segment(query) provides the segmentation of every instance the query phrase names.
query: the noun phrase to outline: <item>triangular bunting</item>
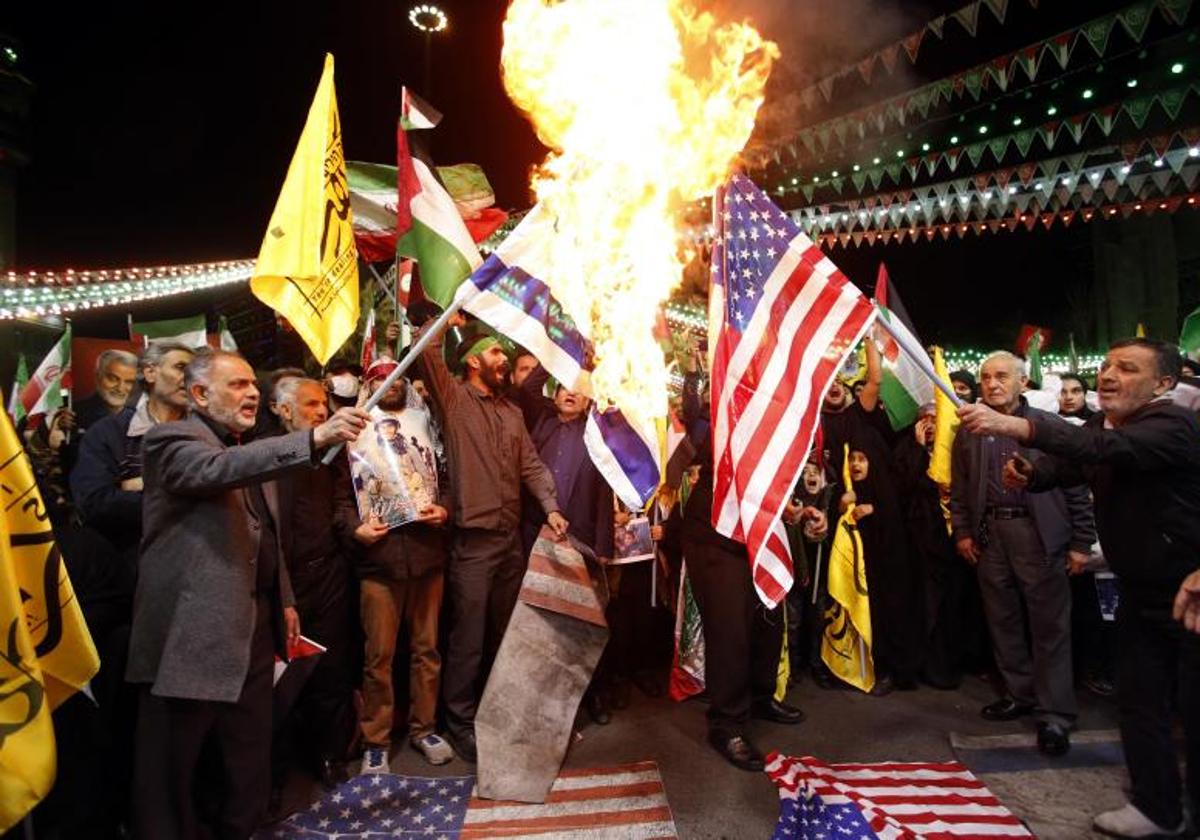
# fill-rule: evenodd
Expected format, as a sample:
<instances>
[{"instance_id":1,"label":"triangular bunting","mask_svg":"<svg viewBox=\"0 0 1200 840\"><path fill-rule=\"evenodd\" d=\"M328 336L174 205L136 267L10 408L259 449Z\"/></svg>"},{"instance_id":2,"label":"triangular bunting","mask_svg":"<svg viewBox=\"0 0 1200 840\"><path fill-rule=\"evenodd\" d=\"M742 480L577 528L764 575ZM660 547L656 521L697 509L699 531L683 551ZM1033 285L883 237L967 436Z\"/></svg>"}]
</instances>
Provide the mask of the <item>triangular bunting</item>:
<instances>
[{"instance_id":1,"label":"triangular bunting","mask_svg":"<svg viewBox=\"0 0 1200 840\"><path fill-rule=\"evenodd\" d=\"M916 63L919 51L923 38L925 30L923 29L908 36L901 42L911 63Z\"/></svg>"},{"instance_id":2,"label":"triangular bunting","mask_svg":"<svg viewBox=\"0 0 1200 840\"><path fill-rule=\"evenodd\" d=\"M1189 149L1177 149L1168 152L1163 156L1172 172L1177 175L1181 173L1184 165L1189 157Z\"/></svg>"},{"instance_id":3,"label":"triangular bunting","mask_svg":"<svg viewBox=\"0 0 1200 840\"><path fill-rule=\"evenodd\" d=\"M1014 203L1018 210L1023 214L1027 212L1031 201L1033 197L1032 193L1021 193L1014 197Z\"/></svg>"},{"instance_id":4,"label":"triangular bunting","mask_svg":"<svg viewBox=\"0 0 1200 840\"><path fill-rule=\"evenodd\" d=\"M1090 22L1080 27L1080 32L1100 58L1104 56L1112 29L1116 22L1116 15L1111 15Z\"/></svg>"},{"instance_id":5,"label":"triangular bunting","mask_svg":"<svg viewBox=\"0 0 1200 840\"><path fill-rule=\"evenodd\" d=\"M1070 202L1070 198L1072 191L1070 187L1061 184L1055 188L1054 194L1058 201L1058 206L1063 207L1068 206Z\"/></svg>"},{"instance_id":6,"label":"triangular bunting","mask_svg":"<svg viewBox=\"0 0 1200 840\"><path fill-rule=\"evenodd\" d=\"M814 155L817 154L817 141L815 133L811 130L805 130L799 135L802 142L809 151L809 153Z\"/></svg>"},{"instance_id":7,"label":"triangular bunting","mask_svg":"<svg viewBox=\"0 0 1200 840\"><path fill-rule=\"evenodd\" d=\"M845 145L846 139L846 134L848 130L848 126L847 121L843 119L839 119L833 123L833 131L840 145Z\"/></svg>"},{"instance_id":8,"label":"triangular bunting","mask_svg":"<svg viewBox=\"0 0 1200 840\"><path fill-rule=\"evenodd\" d=\"M989 8L995 16L1000 24L1004 24L1008 4L1008 0L985 0Z\"/></svg>"},{"instance_id":9,"label":"triangular bunting","mask_svg":"<svg viewBox=\"0 0 1200 840\"><path fill-rule=\"evenodd\" d=\"M801 186L801 190L806 199L804 200L811 202L813 196L814 190L814 186L810 184Z\"/></svg>"},{"instance_id":10,"label":"triangular bunting","mask_svg":"<svg viewBox=\"0 0 1200 840\"><path fill-rule=\"evenodd\" d=\"M878 189L882 180L883 170L875 168L868 171L867 176L872 185L872 189Z\"/></svg>"},{"instance_id":11,"label":"triangular bunting","mask_svg":"<svg viewBox=\"0 0 1200 840\"><path fill-rule=\"evenodd\" d=\"M866 173L858 172L860 173L855 173L850 176L853 184L854 184L856 191L861 192L865 184L867 176Z\"/></svg>"},{"instance_id":12,"label":"triangular bunting","mask_svg":"<svg viewBox=\"0 0 1200 840\"><path fill-rule=\"evenodd\" d=\"M941 154L937 153L932 153L925 158L926 171L928 176L933 176L937 168L938 163L941 158Z\"/></svg>"},{"instance_id":13,"label":"triangular bunting","mask_svg":"<svg viewBox=\"0 0 1200 840\"><path fill-rule=\"evenodd\" d=\"M1129 175L1126 180L1126 185L1135 198L1141 198L1142 189L1148 176L1144 174Z\"/></svg>"},{"instance_id":14,"label":"triangular bunting","mask_svg":"<svg viewBox=\"0 0 1200 840\"><path fill-rule=\"evenodd\" d=\"M873 53L858 62L857 68L865 83L870 84L874 70L874 66L877 55Z\"/></svg>"},{"instance_id":15,"label":"triangular bunting","mask_svg":"<svg viewBox=\"0 0 1200 840\"><path fill-rule=\"evenodd\" d=\"M1123 102L1123 108L1137 129L1141 129L1144 125L1154 101L1152 96L1128 99Z\"/></svg>"},{"instance_id":16,"label":"triangular bunting","mask_svg":"<svg viewBox=\"0 0 1200 840\"><path fill-rule=\"evenodd\" d=\"M1013 57L1005 55L993 60L989 66L989 71L1002 92L1007 92L1009 73Z\"/></svg>"},{"instance_id":17,"label":"triangular bunting","mask_svg":"<svg viewBox=\"0 0 1200 840\"><path fill-rule=\"evenodd\" d=\"M1117 105L1110 105L1094 113L1092 117L1105 137L1110 135L1118 110Z\"/></svg>"},{"instance_id":18,"label":"triangular bunting","mask_svg":"<svg viewBox=\"0 0 1200 840\"><path fill-rule=\"evenodd\" d=\"M1152 17L1157 0L1143 0L1117 13L1117 18L1131 39L1137 43L1141 43Z\"/></svg>"},{"instance_id":19,"label":"triangular bunting","mask_svg":"<svg viewBox=\"0 0 1200 840\"><path fill-rule=\"evenodd\" d=\"M1084 152L1063 156L1062 161L1073 177L1073 179L1077 179L1088 157L1088 152Z\"/></svg>"},{"instance_id":20,"label":"triangular bunting","mask_svg":"<svg viewBox=\"0 0 1200 840\"><path fill-rule=\"evenodd\" d=\"M879 56L884 66L889 74L894 73L900 45L899 43L893 43L879 51Z\"/></svg>"},{"instance_id":21,"label":"triangular bunting","mask_svg":"<svg viewBox=\"0 0 1200 840\"><path fill-rule=\"evenodd\" d=\"M1028 47L1017 54L1016 62L1024 69L1029 81L1033 81L1036 79L1040 62L1040 57L1042 53L1042 44Z\"/></svg>"},{"instance_id":22,"label":"triangular bunting","mask_svg":"<svg viewBox=\"0 0 1200 840\"><path fill-rule=\"evenodd\" d=\"M953 16L973 38L976 35L978 23L980 4L978 1L967 5L954 12Z\"/></svg>"},{"instance_id":23,"label":"triangular bunting","mask_svg":"<svg viewBox=\"0 0 1200 840\"><path fill-rule=\"evenodd\" d=\"M902 165L898 163L894 163L884 167L884 170L894 184L898 186L900 182L900 174Z\"/></svg>"},{"instance_id":24,"label":"triangular bunting","mask_svg":"<svg viewBox=\"0 0 1200 840\"><path fill-rule=\"evenodd\" d=\"M1015 217L1010 217L1003 220L1004 227L1010 232L1014 232L1020 222L1019 218L1014 216Z\"/></svg>"},{"instance_id":25,"label":"triangular bunting","mask_svg":"<svg viewBox=\"0 0 1200 840\"><path fill-rule=\"evenodd\" d=\"M1127 165L1132 165L1140 155L1141 149L1145 141L1141 139L1123 142L1119 146L1120 151Z\"/></svg>"},{"instance_id":26,"label":"triangular bunting","mask_svg":"<svg viewBox=\"0 0 1200 840\"><path fill-rule=\"evenodd\" d=\"M1025 216L1023 220L1025 228L1030 231L1032 231L1038 220L1038 215L1032 213Z\"/></svg>"},{"instance_id":27,"label":"triangular bunting","mask_svg":"<svg viewBox=\"0 0 1200 840\"><path fill-rule=\"evenodd\" d=\"M998 219L991 219L986 222L987 227L992 233L996 233L999 231L1002 224L1002 220Z\"/></svg>"},{"instance_id":28,"label":"triangular bunting","mask_svg":"<svg viewBox=\"0 0 1200 840\"><path fill-rule=\"evenodd\" d=\"M1066 126L1068 131L1077 144L1081 141L1088 116L1088 114L1071 116L1066 122Z\"/></svg>"},{"instance_id":29,"label":"triangular bunting","mask_svg":"<svg viewBox=\"0 0 1200 840\"><path fill-rule=\"evenodd\" d=\"M1190 89L1191 88L1178 88L1161 92L1158 97L1161 104L1168 116L1172 121L1176 120Z\"/></svg>"},{"instance_id":30,"label":"triangular bunting","mask_svg":"<svg viewBox=\"0 0 1200 840\"><path fill-rule=\"evenodd\" d=\"M984 151L986 147L986 143L977 143L966 147L966 153L971 162L973 167L978 167Z\"/></svg>"},{"instance_id":31,"label":"triangular bunting","mask_svg":"<svg viewBox=\"0 0 1200 840\"><path fill-rule=\"evenodd\" d=\"M924 231L925 235L927 241L932 241L936 231L934 227L926 227Z\"/></svg>"},{"instance_id":32,"label":"triangular bunting","mask_svg":"<svg viewBox=\"0 0 1200 840\"><path fill-rule=\"evenodd\" d=\"M818 81L817 83L817 87L827 103L830 101L832 95L834 79L831 75Z\"/></svg>"},{"instance_id":33,"label":"triangular bunting","mask_svg":"<svg viewBox=\"0 0 1200 840\"><path fill-rule=\"evenodd\" d=\"M1077 192L1083 201L1090 204L1094 194L1094 186L1086 180L1082 180L1078 185Z\"/></svg>"},{"instance_id":34,"label":"triangular bunting","mask_svg":"<svg viewBox=\"0 0 1200 840\"><path fill-rule=\"evenodd\" d=\"M965 88L971 94L972 98L978 101L984 82L984 75L982 70L975 69L967 72L962 78Z\"/></svg>"},{"instance_id":35,"label":"triangular bunting","mask_svg":"<svg viewBox=\"0 0 1200 840\"><path fill-rule=\"evenodd\" d=\"M1009 136L1001 136L993 138L988 144L988 147L991 151L997 164L1002 163L1012 138Z\"/></svg>"},{"instance_id":36,"label":"triangular bunting","mask_svg":"<svg viewBox=\"0 0 1200 840\"><path fill-rule=\"evenodd\" d=\"M1164 15L1175 24L1181 25L1186 21L1190 8L1192 4L1192 0L1159 0L1159 5L1162 10Z\"/></svg>"},{"instance_id":37,"label":"triangular bunting","mask_svg":"<svg viewBox=\"0 0 1200 840\"><path fill-rule=\"evenodd\" d=\"M1055 37L1046 43L1046 47L1054 56L1058 62L1061 69L1066 69L1070 56L1071 49L1074 39L1074 32L1069 32Z\"/></svg>"},{"instance_id":38,"label":"triangular bunting","mask_svg":"<svg viewBox=\"0 0 1200 840\"><path fill-rule=\"evenodd\" d=\"M1037 165L1034 163L1025 163L1018 167L1016 171L1019 178L1023 185L1028 187L1037 171Z\"/></svg>"},{"instance_id":39,"label":"triangular bunting","mask_svg":"<svg viewBox=\"0 0 1200 840\"><path fill-rule=\"evenodd\" d=\"M1189 191L1194 189L1198 176L1200 176L1200 167L1185 167L1179 175Z\"/></svg>"},{"instance_id":40,"label":"triangular bunting","mask_svg":"<svg viewBox=\"0 0 1200 840\"><path fill-rule=\"evenodd\" d=\"M974 183L976 191L982 193L988 188L990 180L990 175L987 173L982 173L974 176Z\"/></svg>"},{"instance_id":41,"label":"triangular bunting","mask_svg":"<svg viewBox=\"0 0 1200 840\"><path fill-rule=\"evenodd\" d=\"M940 39L943 38L944 24L946 15L939 15L928 22L926 28Z\"/></svg>"},{"instance_id":42,"label":"triangular bunting","mask_svg":"<svg viewBox=\"0 0 1200 840\"><path fill-rule=\"evenodd\" d=\"M1026 158L1037 133L1035 129L1027 129L1016 133L1012 137L1013 141L1021 157Z\"/></svg>"},{"instance_id":43,"label":"triangular bunting","mask_svg":"<svg viewBox=\"0 0 1200 840\"><path fill-rule=\"evenodd\" d=\"M1039 131L1042 138L1048 151L1052 151L1054 147L1060 126L1060 122L1051 122L1042 126Z\"/></svg>"},{"instance_id":44,"label":"triangular bunting","mask_svg":"<svg viewBox=\"0 0 1200 840\"><path fill-rule=\"evenodd\" d=\"M864 237L864 232L854 232L851 234L851 238L854 243L856 247L860 247Z\"/></svg>"},{"instance_id":45,"label":"triangular bunting","mask_svg":"<svg viewBox=\"0 0 1200 840\"><path fill-rule=\"evenodd\" d=\"M1149 145L1158 158L1162 158L1169 148L1173 138L1172 134L1163 134L1147 138L1145 142Z\"/></svg>"},{"instance_id":46,"label":"triangular bunting","mask_svg":"<svg viewBox=\"0 0 1200 840\"><path fill-rule=\"evenodd\" d=\"M869 245L874 246L878 233L873 230L869 230L865 232L864 237Z\"/></svg>"},{"instance_id":47,"label":"triangular bunting","mask_svg":"<svg viewBox=\"0 0 1200 840\"><path fill-rule=\"evenodd\" d=\"M942 225L939 230L942 236L943 240L948 240L951 232L951 225Z\"/></svg>"},{"instance_id":48,"label":"triangular bunting","mask_svg":"<svg viewBox=\"0 0 1200 840\"><path fill-rule=\"evenodd\" d=\"M847 247L850 240L850 234L846 233L837 234L837 238L843 248Z\"/></svg>"},{"instance_id":49,"label":"triangular bunting","mask_svg":"<svg viewBox=\"0 0 1200 840\"><path fill-rule=\"evenodd\" d=\"M1174 176L1174 173L1165 168L1156 171L1151 174L1151 178L1161 195L1167 195L1168 191L1167 186Z\"/></svg>"},{"instance_id":50,"label":"triangular bunting","mask_svg":"<svg viewBox=\"0 0 1200 840\"><path fill-rule=\"evenodd\" d=\"M993 173L993 175L997 186L1002 190L1006 189L1013 173L1013 170L1009 169L1000 169Z\"/></svg>"},{"instance_id":51,"label":"triangular bunting","mask_svg":"<svg viewBox=\"0 0 1200 840\"><path fill-rule=\"evenodd\" d=\"M1120 185L1116 180L1107 180L1102 183L1101 188L1108 200L1113 201L1119 189Z\"/></svg>"}]
</instances>

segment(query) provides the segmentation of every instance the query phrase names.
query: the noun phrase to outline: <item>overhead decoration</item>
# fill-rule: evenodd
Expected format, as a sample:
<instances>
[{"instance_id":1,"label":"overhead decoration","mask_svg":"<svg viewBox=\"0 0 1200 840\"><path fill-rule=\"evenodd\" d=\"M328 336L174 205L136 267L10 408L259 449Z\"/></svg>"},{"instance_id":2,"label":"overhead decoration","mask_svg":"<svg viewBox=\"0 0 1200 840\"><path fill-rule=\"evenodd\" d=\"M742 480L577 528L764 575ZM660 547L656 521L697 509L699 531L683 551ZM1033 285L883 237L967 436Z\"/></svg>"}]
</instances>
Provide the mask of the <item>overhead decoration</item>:
<instances>
[{"instance_id":1,"label":"overhead decoration","mask_svg":"<svg viewBox=\"0 0 1200 840\"><path fill-rule=\"evenodd\" d=\"M1053 56L1060 70L1065 70L1073 53L1081 43L1087 43L1100 59L1106 56L1111 32L1118 21L1134 42L1141 44L1154 8L1160 9L1166 22L1182 26L1187 14L1186 8L1168 11L1170 0L1144 0L1123 10L1100 17L967 69L830 120L809 126L778 146L770 159L781 166L785 160L800 161L802 149L810 155L820 154L836 146L845 146L849 140L865 140L870 129L881 136L891 124L903 128L917 115L923 120L940 105L969 96L977 103L992 85L1005 93L1019 70L1031 82L1038 81L1046 54Z\"/></svg>"},{"instance_id":2,"label":"overhead decoration","mask_svg":"<svg viewBox=\"0 0 1200 840\"><path fill-rule=\"evenodd\" d=\"M225 285L248 281L256 263L252 259L188 265L75 272L71 270L60 272L10 272L0 276L0 320L70 314L77 311L113 306L120 306L180 294L203 291Z\"/></svg>"}]
</instances>

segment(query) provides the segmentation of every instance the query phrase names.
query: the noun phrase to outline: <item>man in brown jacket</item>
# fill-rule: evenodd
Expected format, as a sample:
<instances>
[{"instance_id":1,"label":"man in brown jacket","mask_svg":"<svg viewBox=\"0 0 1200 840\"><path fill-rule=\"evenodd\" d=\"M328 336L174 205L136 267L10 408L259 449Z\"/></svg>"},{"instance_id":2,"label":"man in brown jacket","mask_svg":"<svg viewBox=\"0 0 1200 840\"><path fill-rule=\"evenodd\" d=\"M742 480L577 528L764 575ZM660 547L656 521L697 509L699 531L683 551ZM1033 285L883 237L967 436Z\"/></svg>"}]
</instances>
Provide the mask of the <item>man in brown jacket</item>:
<instances>
[{"instance_id":1,"label":"man in brown jacket","mask_svg":"<svg viewBox=\"0 0 1200 840\"><path fill-rule=\"evenodd\" d=\"M362 773L387 773L395 706L392 676L392 664L401 627L407 628L410 641L410 706L407 718L410 743L434 766L451 761L452 748L435 732L435 716L441 668L438 640L446 553L446 525L453 507L451 488L441 463L437 472L437 501L418 512L421 520L390 528L377 518L361 519L346 459L342 459L335 489L335 510L344 527L361 545L356 562L360 586L360 612L365 644L361 729L365 748ZM422 400L403 377L391 386L377 406L400 430L418 433L421 439L433 440L436 436ZM363 380L372 395L397 364L389 358L381 358L368 369Z\"/></svg>"},{"instance_id":2,"label":"man in brown jacket","mask_svg":"<svg viewBox=\"0 0 1200 840\"><path fill-rule=\"evenodd\" d=\"M560 512L553 478L542 462L526 430L521 411L506 395L509 384L509 359L495 337L482 331L468 333L459 356L464 362L464 380L455 378L445 363L441 335L434 338L423 353L424 380L441 419L454 495L454 536L447 578L452 615L443 684L449 739L462 759L475 761L474 721L488 625L495 641L501 638L517 598L527 561L520 539L522 485L547 514L547 523L562 538L569 525ZM455 316L450 325L465 326L462 316Z\"/></svg>"}]
</instances>

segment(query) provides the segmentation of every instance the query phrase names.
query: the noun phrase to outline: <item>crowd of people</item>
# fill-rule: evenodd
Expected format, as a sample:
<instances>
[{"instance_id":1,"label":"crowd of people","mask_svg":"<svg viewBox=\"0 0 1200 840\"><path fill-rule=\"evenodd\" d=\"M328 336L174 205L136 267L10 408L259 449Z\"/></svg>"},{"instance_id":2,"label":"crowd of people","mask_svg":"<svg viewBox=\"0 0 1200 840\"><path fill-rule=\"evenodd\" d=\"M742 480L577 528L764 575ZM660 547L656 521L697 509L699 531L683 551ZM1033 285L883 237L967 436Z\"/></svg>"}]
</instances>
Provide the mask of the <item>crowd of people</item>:
<instances>
[{"instance_id":1,"label":"crowd of people","mask_svg":"<svg viewBox=\"0 0 1200 840\"><path fill-rule=\"evenodd\" d=\"M913 427L895 430L881 404L882 361L873 340L867 340L865 373L854 382L836 378L823 398L821 433L783 515L795 566L795 585L784 604L769 611L755 592L744 545L718 534L712 526L713 470L703 358L691 353L676 410L695 461L680 483L659 493L653 518L656 561L614 565L614 529L629 517L590 458L584 436L589 400L552 380L530 353L509 354L496 335L457 316L455 350L435 335L409 376L387 383L398 362L384 354L367 367L331 364L318 379L292 367L261 376L238 354L157 341L136 356L111 350L97 360L95 396L22 433L102 663L89 700L78 696L58 710L60 783L39 812L45 836L247 837L273 813L289 768L301 767L329 787L353 773L387 773L397 732L432 765L476 761L475 711L537 539L570 540L607 581L610 640L581 706L580 717L601 726L631 702L631 684L650 697L664 694L670 665L673 598L685 567L705 631L708 740L734 767L761 771L765 762L749 731L752 718L795 726L805 713L777 697L777 678L785 633L791 675L832 691L847 689L821 659L830 600L825 564L835 522L849 509L861 536L873 633L874 696L919 687L954 690L966 675L982 675L998 695L979 712L989 722L1034 717L1040 751L1058 757L1069 751L1079 689L1116 698L1133 791L1128 807L1097 817L1097 826L1119 837L1182 833L1184 793L1200 805L1200 434L1195 405L1179 405L1188 380L1175 347L1139 338L1113 344L1092 389L1078 373L1062 375L1055 393L1028 380L1023 359L1003 351L950 378L963 404L948 489L929 478L935 410L923 405ZM409 523L395 527L364 511L348 456L325 457L378 424L381 447L427 440L436 490ZM325 648L294 705L274 707L275 660L286 660L303 634ZM1170 731L1177 711L1186 727L1187 779L1181 780ZM387 389L370 413L359 406L386 384ZM651 605L656 574L667 597ZM840 487L845 465L854 489Z\"/></svg>"}]
</instances>

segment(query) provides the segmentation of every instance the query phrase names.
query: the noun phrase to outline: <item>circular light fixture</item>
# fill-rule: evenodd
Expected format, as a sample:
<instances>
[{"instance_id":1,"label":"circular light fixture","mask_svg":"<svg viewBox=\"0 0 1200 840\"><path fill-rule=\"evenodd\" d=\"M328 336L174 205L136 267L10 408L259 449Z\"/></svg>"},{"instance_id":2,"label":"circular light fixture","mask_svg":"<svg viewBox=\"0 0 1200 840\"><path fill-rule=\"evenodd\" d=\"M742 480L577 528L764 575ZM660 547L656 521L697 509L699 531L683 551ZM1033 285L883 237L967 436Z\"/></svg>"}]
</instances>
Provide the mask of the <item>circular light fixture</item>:
<instances>
[{"instance_id":1,"label":"circular light fixture","mask_svg":"<svg viewBox=\"0 0 1200 840\"><path fill-rule=\"evenodd\" d=\"M929 152L931 147L930 144L926 142L921 145L922 151Z\"/></svg>"},{"instance_id":2,"label":"circular light fixture","mask_svg":"<svg viewBox=\"0 0 1200 840\"><path fill-rule=\"evenodd\" d=\"M1170 69L1171 73L1177 75L1182 73L1185 68L1184 64L1180 62L1177 62L1172 65Z\"/></svg>"},{"instance_id":3,"label":"circular light fixture","mask_svg":"<svg viewBox=\"0 0 1200 840\"><path fill-rule=\"evenodd\" d=\"M1047 110L1047 114L1050 116L1053 116L1057 114L1057 107L1053 105L1050 105Z\"/></svg>"},{"instance_id":4,"label":"circular light fixture","mask_svg":"<svg viewBox=\"0 0 1200 840\"><path fill-rule=\"evenodd\" d=\"M1086 100L1090 100L1094 95L1093 89L1087 88L1082 93L1082 98Z\"/></svg>"},{"instance_id":5,"label":"circular light fixture","mask_svg":"<svg viewBox=\"0 0 1200 840\"><path fill-rule=\"evenodd\" d=\"M988 125L980 125L978 129L979 134L984 135L982 134L987 134L988 130Z\"/></svg>"},{"instance_id":6,"label":"circular light fixture","mask_svg":"<svg viewBox=\"0 0 1200 840\"><path fill-rule=\"evenodd\" d=\"M1022 118L1018 116L1013 119L1012 124L1015 127L1019 127L1023 122Z\"/></svg>"},{"instance_id":7,"label":"circular light fixture","mask_svg":"<svg viewBox=\"0 0 1200 840\"><path fill-rule=\"evenodd\" d=\"M445 30L448 26L448 18L445 12L437 6L430 4L420 4L411 8L408 15L410 23L416 28L427 34L437 33Z\"/></svg>"},{"instance_id":8,"label":"circular light fixture","mask_svg":"<svg viewBox=\"0 0 1200 840\"><path fill-rule=\"evenodd\" d=\"M1128 88L1136 88L1138 85L1138 80L1135 78L1130 78L1126 84Z\"/></svg>"},{"instance_id":9,"label":"circular light fixture","mask_svg":"<svg viewBox=\"0 0 1200 840\"><path fill-rule=\"evenodd\" d=\"M957 135L953 135L950 139L951 144L956 144L959 142L959 138Z\"/></svg>"}]
</instances>

